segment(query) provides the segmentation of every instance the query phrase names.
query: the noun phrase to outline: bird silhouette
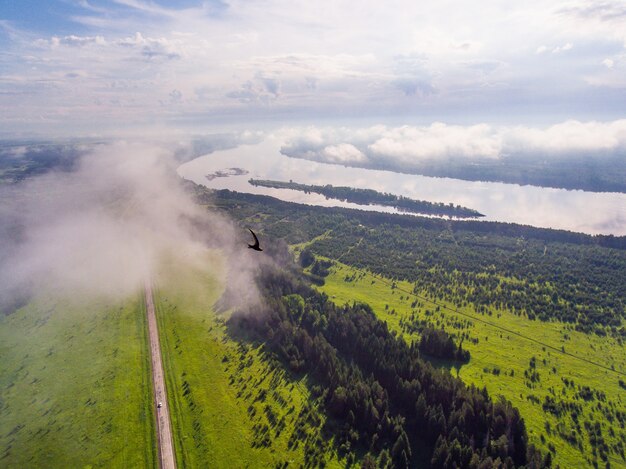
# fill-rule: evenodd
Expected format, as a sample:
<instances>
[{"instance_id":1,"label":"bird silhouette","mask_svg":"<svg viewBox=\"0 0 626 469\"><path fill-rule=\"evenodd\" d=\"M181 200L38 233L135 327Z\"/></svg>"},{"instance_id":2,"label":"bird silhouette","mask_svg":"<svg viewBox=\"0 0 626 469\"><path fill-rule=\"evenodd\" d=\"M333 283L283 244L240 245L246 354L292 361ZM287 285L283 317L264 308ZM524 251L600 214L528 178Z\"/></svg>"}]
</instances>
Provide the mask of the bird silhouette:
<instances>
[{"instance_id":1,"label":"bird silhouette","mask_svg":"<svg viewBox=\"0 0 626 469\"><path fill-rule=\"evenodd\" d=\"M264 249L260 248L259 241L257 237L254 232L250 229L249 230L254 238L254 244L248 244L248 248L253 249L257 251L264 251L262 250Z\"/></svg>"}]
</instances>

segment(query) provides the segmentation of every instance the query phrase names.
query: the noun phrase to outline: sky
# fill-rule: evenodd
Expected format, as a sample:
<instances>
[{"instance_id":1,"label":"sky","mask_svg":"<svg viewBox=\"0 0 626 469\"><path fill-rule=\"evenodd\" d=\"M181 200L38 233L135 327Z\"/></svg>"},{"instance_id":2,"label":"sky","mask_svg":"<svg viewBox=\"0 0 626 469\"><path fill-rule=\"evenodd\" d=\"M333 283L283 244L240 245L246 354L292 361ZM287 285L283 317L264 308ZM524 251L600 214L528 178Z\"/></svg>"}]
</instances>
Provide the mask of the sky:
<instances>
[{"instance_id":1,"label":"sky","mask_svg":"<svg viewBox=\"0 0 626 469\"><path fill-rule=\"evenodd\" d=\"M473 129L478 125L547 128L567 122L610 124L626 117L626 2L613 0L538 1L381 1L215 0L210 1L84 0L0 0L0 137L39 135L95 136L144 130L156 133L174 129L199 132L225 128L254 129L277 125L423 126L428 128L439 123Z\"/></svg>"}]
</instances>

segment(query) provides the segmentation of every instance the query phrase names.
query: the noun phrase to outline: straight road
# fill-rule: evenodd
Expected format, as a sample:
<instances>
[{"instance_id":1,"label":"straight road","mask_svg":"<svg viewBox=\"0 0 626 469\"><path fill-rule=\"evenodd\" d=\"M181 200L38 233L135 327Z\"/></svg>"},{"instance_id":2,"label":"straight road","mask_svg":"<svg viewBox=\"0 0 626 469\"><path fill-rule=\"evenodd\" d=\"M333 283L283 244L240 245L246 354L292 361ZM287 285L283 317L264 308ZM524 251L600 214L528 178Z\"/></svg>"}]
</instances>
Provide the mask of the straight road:
<instances>
[{"instance_id":1,"label":"straight road","mask_svg":"<svg viewBox=\"0 0 626 469\"><path fill-rule=\"evenodd\" d=\"M163 469L176 469L173 444L170 418L165 385L158 331L154 306L151 283L145 282L145 299L150 341L154 396L157 422L157 429L159 456L160 467ZM157 406L161 404L160 408Z\"/></svg>"}]
</instances>

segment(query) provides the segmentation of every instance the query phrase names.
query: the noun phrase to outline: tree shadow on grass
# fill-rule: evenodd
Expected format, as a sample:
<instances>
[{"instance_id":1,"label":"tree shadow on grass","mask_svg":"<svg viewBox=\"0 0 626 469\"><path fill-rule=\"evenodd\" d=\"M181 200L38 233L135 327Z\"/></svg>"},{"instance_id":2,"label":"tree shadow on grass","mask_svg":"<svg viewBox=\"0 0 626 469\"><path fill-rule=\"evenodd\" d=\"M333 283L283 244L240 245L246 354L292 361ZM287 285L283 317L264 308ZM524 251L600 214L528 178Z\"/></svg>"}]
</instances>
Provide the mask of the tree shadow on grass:
<instances>
[{"instance_id":1,"label":"tree shadow on grass","mask_svg":"<svg viewBox=\"0 0 626 469\"><path fill-rule=\"evenodd\" d=\"M327 391L307 373L293 370L288 362L267 349L266 341L253 331L245 326L245 321L238 316L237 320L230 319L225 321L225 331L228 337L235 342L259 350L261 358L272 370L269 385L269 392L262 388L253 399L253 404L259 404L264 410L268 423L267 425L256 424L253 429L255 436L253 447L270 446L272 431L278 437L287 428L284 423L286 417L293 420L287 445L290 452L302 447L304 448L304 468L326 467L328 453L337 455L344 463L346 467L351 467L354 461L362 459L366 452L363 448L353 448L340 441L345 424L327 414L325 407ZM296 415L296 408L275 392L281 385L290 390L296 387L304 387L312 399L305 403ZM287 412L276 414L266 402L271 398L279 406ZM265 381L264 376L256 386Z\"/></svg>"},{"instance_id":2,"label":"tree shadow on grass","mask_svg":"<svg viewBox=\"0 0 626 469\"><path fill-rule=\"evenodd\" d=\"M433 367L446 370L454 376L458 378L461 370L463 366L467 365L470 362L463 362L456 360L440 358L429 355L421 352L420 357L425 361L431 364Z\"/></svg>"}]
</instances>

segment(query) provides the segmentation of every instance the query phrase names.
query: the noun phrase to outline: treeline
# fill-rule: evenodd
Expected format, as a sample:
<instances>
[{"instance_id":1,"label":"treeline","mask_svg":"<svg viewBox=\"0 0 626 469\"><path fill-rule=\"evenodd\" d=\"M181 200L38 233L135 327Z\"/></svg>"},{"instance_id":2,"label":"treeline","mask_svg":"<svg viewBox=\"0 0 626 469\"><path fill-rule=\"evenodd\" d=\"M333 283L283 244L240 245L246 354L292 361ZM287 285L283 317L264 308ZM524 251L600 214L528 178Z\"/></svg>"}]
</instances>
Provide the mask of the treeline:
<instances>
[{"instance_id":1,"label":"treeline","mask_svg":"<svg viewBox=\"0 0 626 469\"><path fill-rule=\"evenodd\" d=\"M383 193L370 189L363 189L340 186L333 186L328 184L323 186L297 183L291 181L287 182L270 180L251 179L247 181L252 185L272 188L297 190L307 193L311 192L320 194L328 198L364 205L374 204L392 207L402 211L413 213L461 218L472 218L485 217L481 213L475 210L457 205L431 202L413 199L388 193Z\"/></svg>"},{"instance_id":2,"label":"treeline","mask_svg":"<svg viewBox=\"0 0 626 469\"><path fill-rule=\"evenodd\" d=\"M417 344L409 345L389 331L386 324L377 319L369 306L362 304L336 306L326 296L315 291L287 270L265 267L259 281L266 304L261 310L235 312L229 321L229 326L251 332L295 372L309 374L329 416L329 428L337 436L344 451L356 450L369 452L377 457L382 467L406 468L417 462L437 467L542 467L549 464L533 446L529 445L524 422L515 408L503 399L493 401L485 390L467 386L446 372L435 369L420 358ZM424 447L429 456L424 460Z\"/></svg>"},{"instance_id":3,"label":"treeline","mask_svg":"<svg viewBox=\"0 0 626 469\"><path fill-rule=\"evenodd\" d=\"M626 337L626 329L621 323L626 316L626 283L623 276L626 271L626 237L591 236L563 231L540 229L501 223L450 221L366 212L354 210L305 206L281 201L269 197L221 191L210 196L205 191L203 196L241 220L259 213L264 213L266 234L293 243L304 242L319 237L310 247L312 253L333 259L395 279L404 279L415 283L417 291L428 294L433 300L447 300L459 306L471 305L479 312L489 314L495 309L505 309L539 320L557 320L572 323L578 330Z\"/></svg>"},{"instance_id":4,"label":"treeline","mask_svg":"<svg viewBox=\"0 0 626 469\"><path fill-rule=\"evenodd\" d=\"M462 341L457 345L453 337L443 329L438 329L426 325L416 329L420 336L419 346L418 347L420 352L431 357L468 363L470 359L470 353L462 348ZM309 279L314 283L320 285L324 284L323 278L327 276L330 272L333 262L325 260L317 259L308 247L301 251L299 258L300 265L304 268L310 267Z\"/></svg>"},{"instance_id":5,"label":"treeline","mask_svg":"<svg viewBox=\"0 0 626 469\"><path fill-rule=\"evenodd\" d=\"M349 209L337 207L323 207L298 204L284 201L268 196L243 193L227 190L212 191L189 181L184 181L188 188L201 203L213 203L225 210L237 212L234 216L243 218L258 213L264 213L270 217L283 218L295 217L295 219L303 220L324 221L320 226L308 226L304 231L300 225L295 229L283 229L281 237L285 237L290 242L301 242L309 240L327 230L329 226L349 219L364 224L377 226L383 224L395 225L405 228L421 228L434 231L464 231L488 237L494 236L498 237L531 239L539 241L564 243L587 246L591 245L622 250L626 250L626 236L602 235L592 235L564 230L541 228L510 223L467 220L449 220ZM305 232L317 234L306 238L301 235ZM280 226L286 228L286 223Z\"/></svg>"},{"instance_id":6,"label":"treeline","mask_svg":"<svg viewBox=\"0 0 626 469\"><path fill-rule=\"evenodd\" d=\"M435 233L429 230L408 229L392 225L382 225L373 230L346 222L336 227L332 234L316 241L310 247L314 253L331 258L341 257L342 262L392 278L403 279L415 283L415 293L425 294L434 300L446 300L460 307L470 304L479 312L489 314L492 309L506 309L530 319L555 320L572 323L581 331L626 335L622 322L626 315L626 283L623 276L626 271L626 253L604 248L557 243L548 244L535 241L497 236L479 236L472 232L447 230ZM359 249L351 250L358 243Z\"/></svg>"},{"instance_id":7,"label":"treeline","mask_svg":"<svg viewBox=\"0 0 626 469\"><path fill-rule=\"evenodd\" d=\"M468 363L470 358L470 353L462 348L462 343L456 344L453 337L444 330L431 327L426 327L421 331L421 335L419 343L419 348L420 352L433 357L458 361Z\"/></svg>"}]
</instances>

